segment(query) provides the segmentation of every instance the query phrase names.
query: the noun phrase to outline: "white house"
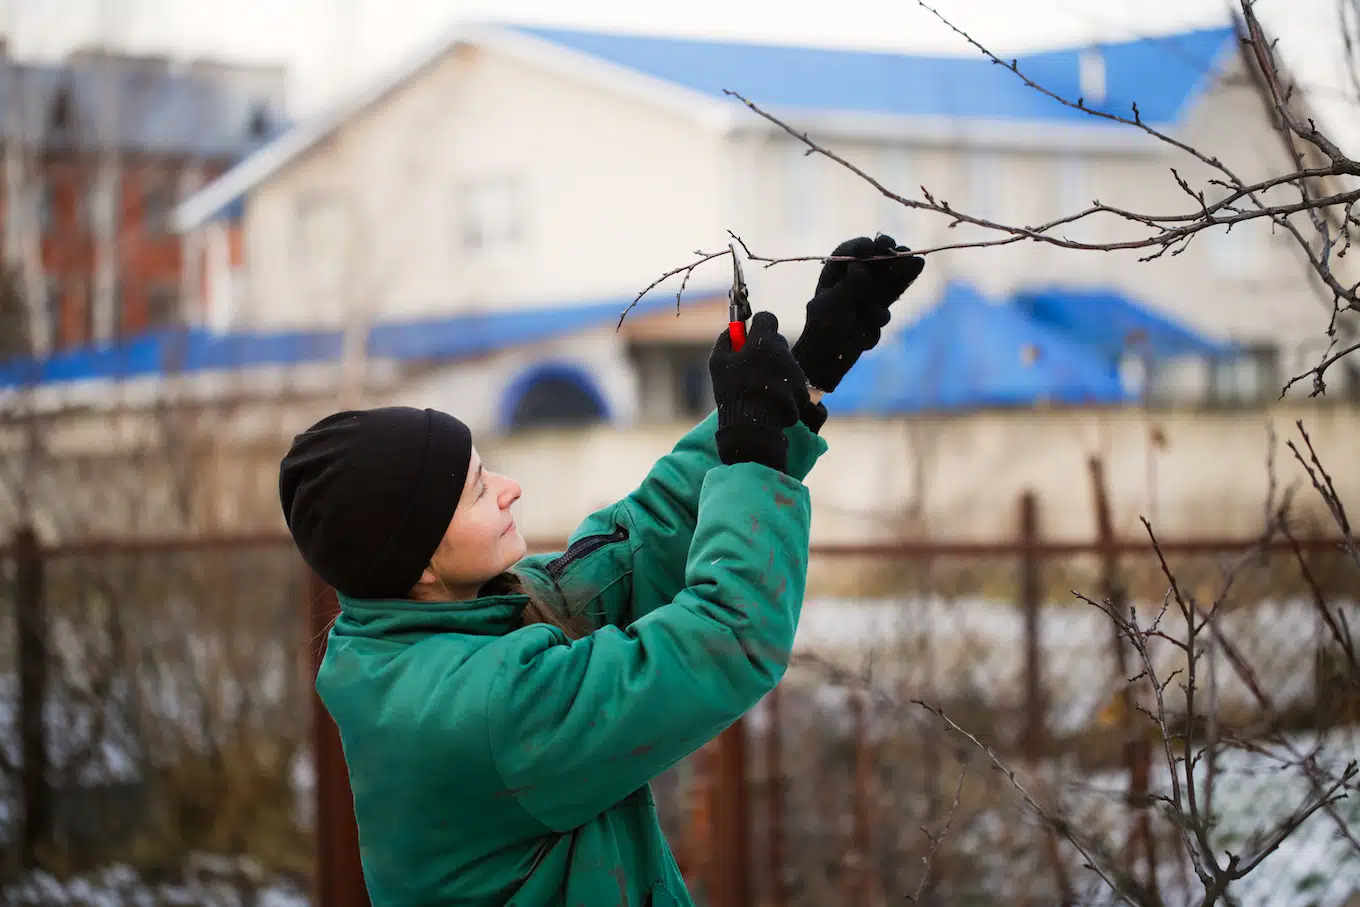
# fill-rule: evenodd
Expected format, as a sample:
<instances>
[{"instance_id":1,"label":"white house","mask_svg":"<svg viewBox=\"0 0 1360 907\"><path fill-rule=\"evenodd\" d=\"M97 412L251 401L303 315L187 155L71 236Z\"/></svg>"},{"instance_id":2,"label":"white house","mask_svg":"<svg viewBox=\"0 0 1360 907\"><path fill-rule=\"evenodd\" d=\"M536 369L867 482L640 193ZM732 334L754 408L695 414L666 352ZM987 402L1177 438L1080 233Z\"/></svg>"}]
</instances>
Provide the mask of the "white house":
<instances>
[{"instance_id":1,"label":"white house","mask_svg":"<svg viewBox=\"0 0 1360 907\"><path fill-rule=\"evenodd\" d=\"M704 359L721 324L730 264L719 258L691 274L680 321L659 312L629 318L616 333L613 313L659 276L725 246L732 230L762 257L816 256L847 236L882 230L920 249L982 235L982 231L903 208L830 159L809 155L786 132L723 93L737 91L909 198L926 189L962 210L1010 223L1039 223L1100 201L1158 213L1186 207L1170 167L1193 181L1207 176L1202 165L1139 132L1059 105L982 58L931 58L487 25L459 27L385 80L323 117L299 126L187 200L178 211L182 230L210 232L223 217L242 218L245 263L207 278L214 323L252 330L331 328L359 338L372 324L494 317L529 310L575 316L537 342L482 345L473 361L430 347L433 363L404 393L460 400L480 429L506 425L523 390L549 411L606 414L616 423L684 416L707 407ZM1140 263L1141 252L1076 252L1036 244L936 253L893 324L900 325L937 300L947 281L967 280L994 297L1047 286L1113 290L1210 338L1243 344L1256 358L1224 377L1251 395L1271 393L1283 377L1314 364L1325 341L1328 302L1287 237L1256 221L1195 241L1183 255ZM1020 67L1060 94L1123 114L1137 101L1143 119L1219 156L1248 180L1288 164L1229 27L1020 58ZM747 268L756 306L775 310L790 337L797 334L817 263ZM1078 226L1082 238L1114 241L1130 226L1107 218ZM677 274L651 294L672 301L682 277Z\"/></svg>"}]
</instances>

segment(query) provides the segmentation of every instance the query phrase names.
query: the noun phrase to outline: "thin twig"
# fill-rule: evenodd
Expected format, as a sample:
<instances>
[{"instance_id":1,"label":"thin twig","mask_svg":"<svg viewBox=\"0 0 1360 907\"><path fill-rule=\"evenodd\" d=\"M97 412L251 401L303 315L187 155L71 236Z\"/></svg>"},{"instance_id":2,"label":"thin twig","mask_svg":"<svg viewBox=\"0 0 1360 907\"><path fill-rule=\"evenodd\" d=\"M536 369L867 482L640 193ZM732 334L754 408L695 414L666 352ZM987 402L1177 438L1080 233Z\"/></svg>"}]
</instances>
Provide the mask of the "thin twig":
<instances>
[{"instance_id":1,"label":"thin twig","mask_svg":"<svg viewBox=\"0 0 1360 907\"><path fill-rule=\"evenodd\" d=\"M730 255L729 249L714 253L694 252L700 257L694 262L668 271L653 281L637 294L620 315L616 327L616 332L621 328L626 317L648 293L666 280L678 274L685 274L680 288L676 295L677 315L681 302L681 297L690 277L696 268L708 261Z\"/></svg>"},{"instance_id":2,"label":"thin twig","mask_svg":"<svg viewBox=\"0 0 1360 907\"><path fill-rule=\"evenodd\" d=\"M927 829L922 829L929 843L928 853L923 857L922 877L914 894L906 897L913 903L918 903L928 884L933 861L941 844L948 834L954 817L960 804L962 792L967 773L967 763L961 769L952 803L946 815L943 826L937 834L933 834Z\"/></svg>"},{"instance_id":3,"label":"thin twig","mask_svg":"<svg viewBox=\"0 0 1360 907\"><path fill-rule=\"evenodd\" d=\"M1287 442L1296 459L1303 467L1314 487L1321 497L1341 531L1342 543L1358 567L1360 567L1360 552L1346 511L1330 475L1322 464L1313 445L1312 441L1301 420L1296 420L1296 425L1309 452L1309 461L1305 460L1298 448L1292 441Z\"/></svg>"}]
</instances>

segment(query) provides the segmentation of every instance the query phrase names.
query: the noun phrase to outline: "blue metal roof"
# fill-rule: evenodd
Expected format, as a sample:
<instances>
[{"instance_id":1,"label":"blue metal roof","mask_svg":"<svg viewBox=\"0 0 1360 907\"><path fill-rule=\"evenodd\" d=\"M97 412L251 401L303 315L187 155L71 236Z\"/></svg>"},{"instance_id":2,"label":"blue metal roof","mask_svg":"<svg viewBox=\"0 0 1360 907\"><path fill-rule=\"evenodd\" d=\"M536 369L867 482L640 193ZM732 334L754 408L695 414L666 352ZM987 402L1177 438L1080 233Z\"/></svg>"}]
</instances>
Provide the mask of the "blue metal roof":
<instances>
[{"instance_id":1,"label":"blue metal roof","mask_svg":"<svg viewBox=\"0 0 1360 907\"><path fill-rule=\"evenodd\" d=\"M245 369L263 366L290 366L339 362L343 349L343 331L240 332L221 334L195 328L152 331L107 347L64 350L40 361L28 358L0 362L0 389L91 380L114 380ZM403 362L456 361L615 322L630 300L620 300L499 312L470 313L430 320L378 323L370 329L366 350L371 358ZM643 299L631 313L636 316L674 306L674 298L658 295ZM715 338L722 325L715 325Z\"/></svg>"},{"instance_id":2,"label":"blue metal roof","mask_svg":"<svg viewBox=\"0 0 1360 907\"><path fill-rule=\"evenodd\" d=\"M614 300L576 306L465 314L439 319L383 324L374 327L369 337L368 350L370 356L400 360L453 359L483 355L509 346L520 345L567 334L606 323L618 318L628 301ZM641 315L675 303L672 297L658 295L644 298L633 311L631 315ZM721 330L721 325L715 325L714 336Z\"/></svg>"},{"instance_id":3,"label":"blue metal roof","mask_svg":"<svg viewBox=\"0 0 1360 907\"><path fill-rule=\"evenodd\" d=\"M1067 121L1095 124L1103 122L1065 106L1026 86L1015 74L979 55L944 57L617 34L522 26L514 27L522 32L726 101L723 89L736 91L763 106L821 111L856 112L910 116ZM1234 39L1233 28L1224 27L1091 46L1103 54L1107 86L1105 99L1088 107L1127 115L1136 101L1145 121L1166 123L1178 120ZM1016 57L1021 71L1040 84L1072 101L1080 96L1079 62L1083 48L1071 48Z\"/></svg>"},{"instance_id":4,"label":"blue metal roof","mask_svg":"<svg viewBox=\"0 0 1360 907\"><path fill-rule=\"evenodd\" d=\"M1149 358L1162 359L1185 355L1221 356L1230 354L1238 348L1234 344L1207 338L1173 319L1137 304L1116 290L1074 290L1057 287L1021 291L1014 296L1014 305L1037 322L1052 328L1111 359L1117 359L1127 353L1139 353Z\"/></svg>"},{"instance_id":5,"label":"blue metal roof","mask_svg":"<svg viewBox=\"0 0 1360 907\"><path fill-rule=\"evenodd\" d=\"M1055 330L1038 323L1010 304L989 302L968 284L949 283L939 304L865 356L835 391L824 399L829 410L836 413L875 414L1037 405L1043 403L1078 404L1118 404L1130 399L1122 385L1115 364Z\"/></svg>"}]
</instances>

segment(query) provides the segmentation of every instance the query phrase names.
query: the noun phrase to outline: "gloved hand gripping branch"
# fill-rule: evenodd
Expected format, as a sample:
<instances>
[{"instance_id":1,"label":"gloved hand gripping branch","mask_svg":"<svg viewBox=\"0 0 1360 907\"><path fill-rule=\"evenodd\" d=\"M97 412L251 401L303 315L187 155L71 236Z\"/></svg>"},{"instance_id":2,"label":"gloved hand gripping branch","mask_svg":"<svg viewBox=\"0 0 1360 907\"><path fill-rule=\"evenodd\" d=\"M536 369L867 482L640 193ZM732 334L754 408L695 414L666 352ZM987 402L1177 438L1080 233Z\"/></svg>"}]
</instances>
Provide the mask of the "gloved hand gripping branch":
<instances>
[{"instance_id":1,"label":"gloved hand gripping branch","mask_svg":"<svg viewBox=\"0 0 1360 907\"><path fill-rule=\"evenodd\" d=\"M842 243L831 253L834 258L854 257L854 261L827 261L823 267L813 298L808 302L805 328L792 350L812 387L827 392L832 392L861 356L879 342L882 330L890 320L890 307L921 274L925 263L923 257L901 255L909 250L889 236L881 235L876 238L860 237Z\"/></svg>"}]
</instances>

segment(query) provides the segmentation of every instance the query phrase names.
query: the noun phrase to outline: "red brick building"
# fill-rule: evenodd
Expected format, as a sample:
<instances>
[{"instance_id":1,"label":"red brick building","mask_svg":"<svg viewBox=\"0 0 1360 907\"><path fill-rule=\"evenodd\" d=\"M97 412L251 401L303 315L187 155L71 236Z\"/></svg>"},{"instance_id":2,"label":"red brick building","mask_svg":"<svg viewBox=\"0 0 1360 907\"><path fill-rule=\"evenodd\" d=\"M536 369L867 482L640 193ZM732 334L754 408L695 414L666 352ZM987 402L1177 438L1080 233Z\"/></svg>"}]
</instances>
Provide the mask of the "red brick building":
<instances>
[{"instance_id":1,"label":"red brick building","mask_svg":"<svg viewBox=\"0 0 1360 907\"><path fill-rule=\"evenodd\" d=\"M190 300L202 298L185 272L186 257L169 219L176 203L283 128L283 70L211 63L175 64L166 59L79 52L57 67L4 61L0 103L6 148L0 176L0 249L25 299L30 351L38 352L111 341L163 324L199 320L203 314L184 310Z\"/></svg>"}]
</instances>

